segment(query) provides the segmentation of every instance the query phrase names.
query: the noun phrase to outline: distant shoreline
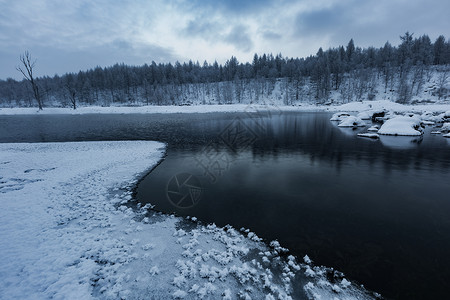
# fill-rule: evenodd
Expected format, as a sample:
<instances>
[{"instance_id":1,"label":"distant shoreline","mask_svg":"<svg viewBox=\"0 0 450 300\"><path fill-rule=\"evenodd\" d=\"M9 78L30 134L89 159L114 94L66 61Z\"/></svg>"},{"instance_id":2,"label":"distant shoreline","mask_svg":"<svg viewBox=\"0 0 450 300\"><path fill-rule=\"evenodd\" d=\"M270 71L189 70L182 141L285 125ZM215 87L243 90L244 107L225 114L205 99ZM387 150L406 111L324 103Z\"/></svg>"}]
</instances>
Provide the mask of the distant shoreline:
<instances>
[{"instance_id":1,"label":"distant shoreline","mask_svg":"<svg viewBox=\"0 0 450 300\"><path fill-rule=\"evenodd\" d=\"M332 112L341 111L359 112L374 109L376 110L383 109L396 112L423 112L428 111L434 113L441 113L450 110L450 102L446 102L442 101L441 103L405 105L385 100L352 102L339 105L321 105L307 104L298 106L251 104L235 104L213 105L172 106L113 106L109 107L93 106L89 106L79 107L75 110L71 108L48 107L40 111L35 107L25 108L21 107L7 108L0 108L0 115L61 115L65 114L70 115L95 114L153 114L176 113L204 113L227 112L246 112L271 111L328 111Z\"/></svg>"}]
</instances>

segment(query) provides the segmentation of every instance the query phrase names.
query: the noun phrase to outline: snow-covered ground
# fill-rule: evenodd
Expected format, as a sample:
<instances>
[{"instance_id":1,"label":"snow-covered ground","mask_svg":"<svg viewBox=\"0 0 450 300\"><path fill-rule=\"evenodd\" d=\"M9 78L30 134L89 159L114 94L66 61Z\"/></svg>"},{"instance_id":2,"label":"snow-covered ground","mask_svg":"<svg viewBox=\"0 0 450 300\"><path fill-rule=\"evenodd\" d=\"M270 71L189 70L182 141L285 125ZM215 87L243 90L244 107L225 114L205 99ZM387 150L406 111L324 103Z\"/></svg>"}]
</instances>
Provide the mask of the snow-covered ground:
<instances>
[{"instance_id":1,"label":"snow-covered ground","mask_svg":"<svg viewBox=\"0 0 450 300\"><path fill-rule=\"evenodd\" d=\"M284 299L308 297L319 299L366 299L374 296L351 283L339 273L322 267L314 267L307 256L302 263L291 256L283 258L279 255L285 251L276 241L266 246L253 232L241 233L230 227L220 229L214 225L205 226L190 220L159 214L130 203L133 187L141 176L160 161L164 153L164 144L154 142L129 141L117 142L42 143L30 144L0 144L0 191L2 208L0 214L0 299L120 299L167 299L176 298L199 299ZM332 272L333 283L326 279Z\"/></svg>"},{"instance_id":2,"label":"snow-covered ground","mask_svg":"<svg viewBox=\"0 0 450 300\"><path fill-rule=\"evenodd\" d=\"M275 105L272 101L266 105L262 104L242 104L220 105L203 105L181 106L142 106L132 107L116 106L106 107L94 106L80 107L75 110L68 108L58 108L54 107L44 108L41 112L36 108L0 108L0 115L30 115L37 114L41 115L46 114L121 114L141 113L143 114L154 113L200 113L223 112L253 112L261 110L294 111L321 111L340 112L344 111L353 112L363 112L369 110L379 111L384 110L398 112L414 112L418 113L427 112L435 113L440 112L450 111L450 102L444 102L425 104L405 105L386 100L377 100L375 101L370 101L352 102L340 105L321 105L303 104L295 106Z\"/></svg>"}]
</instances>

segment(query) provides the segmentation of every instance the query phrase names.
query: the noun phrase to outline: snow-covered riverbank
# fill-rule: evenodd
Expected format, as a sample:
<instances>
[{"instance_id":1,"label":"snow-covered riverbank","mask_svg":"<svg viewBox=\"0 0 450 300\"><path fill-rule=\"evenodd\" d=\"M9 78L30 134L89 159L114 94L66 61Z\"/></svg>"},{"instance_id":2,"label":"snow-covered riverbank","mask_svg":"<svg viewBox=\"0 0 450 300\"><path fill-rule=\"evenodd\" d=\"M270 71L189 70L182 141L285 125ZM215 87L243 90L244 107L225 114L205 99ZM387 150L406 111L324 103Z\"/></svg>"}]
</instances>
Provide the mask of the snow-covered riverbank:
<instances>
[{"instance_id":1,"label":"snow-covered riverbank","mask_svg":"<svg viewBox=\"0 0 450 300\"><path fill-rule=\"evenodd\" d=\"M214 299L261 299L318 298L361 299L370 297L369 293L350 283L337 272L333 283L325 279L326 269L312 266L307 257L301 265L294 257L280 258L283 249L275 242L269 248L252 233L244 235L231 228L224 230L213 225L205 226L176 217L147 212L146 208L131 208L127 203L132 197L131 189L138 179L162 158L165 144L154 142L131 142L97 142L18 144L0 144L0 191L2 208L0 212L0 299L88 299L92 298L111 299L163 298Z\"/></svg>"},{"instance_id":2,"label":"snow-covered riverbank","mask_svg":"<svg viewBox=\"0 0 450 300\"><path fill-rule=\"evenodd\" d=\"M450 103L446 102L426 104L404 105L390 101L383 100L371 101L353 102L340 105L317 105L307 104L296 106L274 105L274 103L268 103L267 105L255 104L208 105L178 106L149 106L127 107L114 106L108 107L93 106L85 107L80 107L75 110L68 108L44 108L41 112L36 108L0 108L0 115L34 115L57 114L127 114L136 113L140 114L161 113L201 113L224 112L253 112L262 110L283 111L346 111L359 112L371 109L379 110L382 109L398 112L405 112L409 111L416 112L444 112L450 110Z\"/></svg>"}]
</instances>

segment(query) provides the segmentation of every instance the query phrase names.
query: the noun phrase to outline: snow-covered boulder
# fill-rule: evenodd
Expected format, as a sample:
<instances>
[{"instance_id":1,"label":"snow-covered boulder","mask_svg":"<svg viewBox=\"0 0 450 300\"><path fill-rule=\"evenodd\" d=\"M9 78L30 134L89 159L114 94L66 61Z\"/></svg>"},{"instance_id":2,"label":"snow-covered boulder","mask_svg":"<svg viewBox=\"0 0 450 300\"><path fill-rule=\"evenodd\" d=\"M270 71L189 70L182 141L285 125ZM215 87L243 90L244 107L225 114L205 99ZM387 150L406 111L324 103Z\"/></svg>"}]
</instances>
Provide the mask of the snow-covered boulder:
<instances>
[{"instance_id":1,"label":"snow-covered boulder","mask_svg":"<svg viewBox=\"0 0 450 300\"><path fill-rule=\"evenodd\" d=\"M419 118L415 117L401 116L397 116L397 117L387 120L381 127L378 131L378 134L387 135L391 135L414 136L418 136L423 134L423 130L421 126L421 121Z\"/></svg>"},{"instance_id":2,"label":"snow-covered boulder","mask_svg":"<svg viewBox=\"0 0 450 300\"><path fill-rule=\"evenodd\" d=\"M443 115L444 119L450 119L450 110L448 111L446 111Z\"/></svg>"},{"instance_id":3,"label":"snow-covered boulder","mask_svg":"<svg viewBox=\"0 0 450 300\"><path fill-rule=\"evenodd\" d=\"M380 128L379 125L373 125L375 126L371 126L370 128L366 129L371 132L377 132L379 129Z\"/></svg>"},{"instance_id":4,"label":"snow-covered boulder","mask_svg":"<svg viewBox=\"0 0 450 300\"><path fill-rule=\"evenodd\" d=\"M440 130L442 133L449 133L450 131L450 123L444 123Z\"/></svg>"},{"instance_id":5,"label":"snow-covered boulder","mask_svg":"<svg viewBox=\"0 0 450 300\"><path fill-rule=\"evenodd\" d=\"M432 112L427 111L423 113L422 112L421 119L424 121L433 121L434 123L434 116Z\"/></svg>"},{"instance_id":6,"label":"snow-covered boulder","mask_svg":"<svg viewBox=\"0 0 450 300\"><path fill-rule=\"evenodd\" d=\"M358 112L357 117L358 117L363 120L369 120L371 119L373 115L373 111L364 111L359 113Z\"/></svg>"},{"instance_id":7,"label":"snow-covered boulder","mask_svg":"<svg viewBox=\"0 0 450 300\"><path fill-rule=\"evenodd\" d=\"M448 134L444 134L443 137L450 138L450 133L446 133Z\"/></svg>"},{"instance_id":8,"label":"snow-covered boulder","mask_svg":"<svg viewBox=\"0 0 450 300\"><path fill-rule=\"evenodd\" d=\"M388 116L390 113L385 110L379 110L377 111L373 111L372 114L372 118L371 118L373 122L382 122L388 118Z\"/></svg>"},{"instance_id":9,"label":"snow-covered boulder","mask_svg":"<svg viewBox=\"0 0 450 300\"><path fill-rule=\"evenodd\" d=\"M348 116L340 122L338 126L341 127L362 127L366 126L365 122L359 118L355 116Z\"/></svg>"},{"instance_id":10,"label":"snow-covered boulder","mask_svg":"<svg viewBox=\"0 0 450 300\"><path fill-rule=\"evenodd\" d=\"M421 123L424 125L433 125L436 123L433 121L422 120Z\"/></svg>"},{"instance_id":11,"label":"snow-covered boulder","mask_svg":"<svg viewBox=\"0 0 450 300\"><path fill-rule=\"evenodd\" d=\"M346 118L350 116L350 114L346 112L340 112L333 114L332 118L330 118L330 121L341 121Z\"/></svg>"},{"instance_id":12,"label":"snow-covered boulder","mask_svg":"<svg viewBox=\"0 0 450 300\"><path fill-rule=\"evenodd\" d=\"M446 119L445 116L446 113L442 113L440 114L435 116L431 116L426 120L431 121L432 121L436 123L442 123L446 121L446 120L450 120L450 119Z\"/></svg>"},{"instance_id":13,"label":"snow-covered boulder","mask_svg":"<svg viewBox=\"0 0 450 300\"><path fill-rule=\"evenodd\" d=\"M362 137L374 139L378 139L379 137L380 136L376 133L358 133L357 136Z\"/></svg>"}]
</instances>

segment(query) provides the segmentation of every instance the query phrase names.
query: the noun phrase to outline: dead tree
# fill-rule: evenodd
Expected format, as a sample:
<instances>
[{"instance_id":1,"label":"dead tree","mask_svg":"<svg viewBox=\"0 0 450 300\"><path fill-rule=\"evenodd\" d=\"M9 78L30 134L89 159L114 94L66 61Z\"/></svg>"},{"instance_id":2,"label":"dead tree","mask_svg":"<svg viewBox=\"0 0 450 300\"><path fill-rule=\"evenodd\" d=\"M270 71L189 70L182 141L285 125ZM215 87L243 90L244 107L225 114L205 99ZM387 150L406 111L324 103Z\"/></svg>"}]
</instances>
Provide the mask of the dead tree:
<instances>
[{"instance_id":1,"label":"dead tree","mask_svg":"<svg viewBox=\"0 0 450 300\"><path fill-rule=\"evenodd\" d=\"M42 103L41 96L39 92L39 88L33 76L33 69L35 65L36 61L32 61L31 56L28 51L24 51L26 52L24 54L20 56L20 60L23 65L23 67L21 66L17 66L16 69L21 72L25 79L29 81L31 83L34 96L38 104L39 110L42 110Z\"/></svg>"}]
</instances>

